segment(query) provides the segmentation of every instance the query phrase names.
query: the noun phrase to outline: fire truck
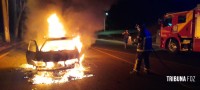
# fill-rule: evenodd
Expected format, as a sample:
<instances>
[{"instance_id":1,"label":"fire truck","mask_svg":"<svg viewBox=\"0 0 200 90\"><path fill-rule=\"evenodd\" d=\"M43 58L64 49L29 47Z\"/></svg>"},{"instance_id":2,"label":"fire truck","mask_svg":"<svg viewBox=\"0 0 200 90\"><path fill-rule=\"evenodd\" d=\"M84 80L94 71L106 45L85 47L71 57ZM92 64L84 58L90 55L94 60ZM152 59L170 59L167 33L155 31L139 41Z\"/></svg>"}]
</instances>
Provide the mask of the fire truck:
<instances>
[{"instance_id":1,"label":"fire truck","mask_svg":"<svg viewBox=\"0 0 200 90\"><path fill-rule=\"evenodd\" d=\"M191 10L185 11L180 12L170 13L165 14L163 19L161 23L160 36L160 47L164 49L166 49L171 52L187 51L191 51L198 52L200 51L200 3L197 7Z\"/></svg>"}]
</instances>

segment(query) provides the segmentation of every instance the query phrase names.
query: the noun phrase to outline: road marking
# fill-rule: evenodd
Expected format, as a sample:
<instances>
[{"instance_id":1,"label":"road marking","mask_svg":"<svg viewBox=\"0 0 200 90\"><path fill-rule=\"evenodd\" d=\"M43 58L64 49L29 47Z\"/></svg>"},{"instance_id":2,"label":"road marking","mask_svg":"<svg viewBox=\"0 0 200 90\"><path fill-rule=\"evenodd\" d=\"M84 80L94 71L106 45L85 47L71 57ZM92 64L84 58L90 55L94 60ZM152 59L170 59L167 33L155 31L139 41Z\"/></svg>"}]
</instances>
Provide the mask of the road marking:
<instances>
[{"instance_id":1,"label":"road marking","mask_svg":"<svg viewBox=\"0 0 200 90\"><path fill-rule=\"evenodd\" d=\"M122 61L130 64L134 64L131 62L127 61L127 60L113 55L105 52L96 48L91 48L93 49L100 52L110 56Z\"/></svg>"},{"instance_id":2,"label":"road marking","mask_svg":"<svg viewBox=\"0 0 200 90\"><path fill-rule=\"evenodd\" d=\"M97 49L101 50L100 49L108 51L120 53L128 55L134 55L129 53L123 52L122 52L114 50L107 49L94 47L93 48Z\"/></svg>"},{"instance_id":3,"label":"road marking","mask_svg":"<svg viewBox=\"0 0 200 90\"><path fill-rule=\"evenodd\" d=\"M0 54L0 59L9 54L11 51L9 51L5 53L1 55Z\"/></svg>"},{"instance_id":4,"label":"road marking","mask_svg":"<svg viewBox=\"0 0 200 90\"><path fill-rule=\"evenodd\" d=\"M113 43L124 44L124 42L122 41L116 40L112 40L100 39L96 39L100 41L112 42Z\"/></svg>"},{"instance_id":5,"label":"road marking","mask_svg":"<svg viewBox=\"0 0 200 90\"><path fill-rule=\"evenodd\" d=\"M133 65L135 63L131 62L127 61L127 60L113 55L105 52L96 48L91 48L93 49L100 52L110 56L119 60L127 63ZM163 75L154 70L152 70L150 71L158 75ZM115 51L118 52L120 51ZM123 53L125 52L120 52ZM111 49L111 51L112 51L112 50ZM127 53L126 52L126 54L127 54Z\"/></svg>"},{"instance_id":6,"label":"road marking","mask_svg":"<svg viewBox=\"0 0 200 90\"><path fill-rule=\"evenodd\" d=\"M135 55L133 54L128 53L124 52L123 52L112 50L100 48L95 48L97 47L94 48L93 46L93 49L97 49L103 52L104 54L105 52L101 50L104 50L114 52L120 53L128 55ZM166 64L166 62L169 63L178 64L185 67L193 68L195 68L191 66L186 64L174 62L166 60L161 60L164 61ZM155 59L159 61L160 62L159 58L155 56ZM199 67L196 68L200 69ZM108 52L107 54L109 54ZM152 54L154 54L153 52ZM114 56L113 54L112 56ZM117 57L116 55L115 57ZM123 60L125 60L124 58ZM110 53L110 55L111 55L111 54ZM118 56L118 58L119 58L119 57ZM153 57L152 56L152 58L153 58Z\"/></svg>"},{"instance_id":7,"label":"road marking","mask_svg":"<svg viewBox=\"0 0 200 90\"><path fill-rule=\"evenodd\" d=\"M104 50L104 49L100 50L98 48L92 48L93 49L100 52L120 60L122 61L130 64L133 64L133 63L127 61L127 60L118 57L105 52L101 50ZM163 74L154 70L151 70L152 73L160 76L164 76L165 77L166 75L163 75ZM181 85L185 87L189 87L189 88L192 88L185 84L182 83L179 83ZM112 50L108 50L108 51L112 51ZM116 51L116 52L119 52L119 51ZM174 63L174 62L171 62L171 63ZM176 63L176 64L179 64L179 63ZM170 62L170 61L167 61ZM170 70L167 68L167 69ZM105 49L106 50L106 49ZM182 64L183 65L183 64Z\"/></svg>"},{"instance_id":8,"label":"road marking","mask_svg":"<svg viewBox=\"0 0 200 90\"><path fill-rule=\"evenodd\" d=\"M8 51L9 52L3 53L1 56L0 54L0 59L7 55L8 54L12 51L14 50L12 49ZM21 47L22 43L21 41L20 43L16 44L12 45L6 48L9 48L17 46L19 44L20 44Z\"/></svg>"},{"instance_id":9,"label":"road marking","mask_svg":"<svg viewBox=\"0 0 200 90\"><path fill-rule=\"evenodd\" d=\"M168 61L168 60L162 60L162 63L164 61L164 63L173 63L173 64L178 64L185 67L188 67L188 68L195 68L191 66L186 64L183 64L183 63L177 63L177 62ZM134 54L126 53L126 52L120 52L121 51L109 50L109 49L97 48L95 47L95 49L98 49L99 50L101 49L102 53L103 51L102 50L111 51L111 52L117 52L118 53L126 54L126 55L134 55ZM160 62L159 58L155 56L155 59L158 60L158 62ZM199 67L196 67L196 68L200 69ZM152 54L154 54L153 52ZM94 47L93 47L94 48ZM153 58L153 57L152 57ZM124 59L125 60L125 59Z\"/></svg>"}]
</instances>

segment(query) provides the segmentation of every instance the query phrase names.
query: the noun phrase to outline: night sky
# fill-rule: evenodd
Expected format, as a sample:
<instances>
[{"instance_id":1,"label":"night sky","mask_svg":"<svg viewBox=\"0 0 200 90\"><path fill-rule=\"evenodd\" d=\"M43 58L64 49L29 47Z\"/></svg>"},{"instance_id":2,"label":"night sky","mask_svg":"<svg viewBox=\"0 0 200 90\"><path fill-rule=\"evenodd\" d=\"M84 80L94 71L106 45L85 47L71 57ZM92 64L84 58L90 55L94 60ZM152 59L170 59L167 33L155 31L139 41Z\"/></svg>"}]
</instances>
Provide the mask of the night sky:
<instances>
[{"instance_id":1,"label":"night sky","mask_svg":"<svg viewBox=\"0 0 200 90\"><path fill-rule=\"evenodd\" d=\"M111 9L107 12L109 12L109 16L107 16L107 29L133 29L135 24L138 23L145 23L148 25L153 25L157 24L158 19L162 17L165 13L169 12L173 12L189 10L195 8L198 2L200 5L200 0L118 0L118 1L116 4L112 5Z\"/></svg>"},{"instance_id":2,"label":"night sky","mask_svg":"<svg viewBox=\"0 0 200 90\"><path fill-rule=\"evenodd\" d=\"M200 5L200 0L109 0L111 1L103 0L107 2L116 1L111 7L108 11L109 13L106 20L106 28L111 30L128 29L135 29L134 27L136 23L140 23L143 22L150 26L157 25L158 21L158 19L162 17L165 13L170 12L175 12L189 10L194 9L199 2ZM101 10L101 12L104 11L100 9L96 9L97 6L102 6L100 5L104 2L102 0L101 4L99 0L94 0L93 2L97 1L96 2L95 4L90 2L90 4L89 1L91 0L87 0L87 2L82 0L73 0L75 1L79 1L84 2L89 4L82 4L91 7L89 7L92 11L93 9L97 11ZM1 17L0 22L1 20L1 24L0 27L2 33L3 31L2 26L3 28L2 19ZM59 0L62 1L72 1L70 0ZM94 9L92 6L95 6ZM67 6L66 4L63 5ZM108 4L109 6L110 7L110 4ZM1 13L0 17L2 15ZM101 19L103 18L98 18Z\"/></svg>"}]
</instances>

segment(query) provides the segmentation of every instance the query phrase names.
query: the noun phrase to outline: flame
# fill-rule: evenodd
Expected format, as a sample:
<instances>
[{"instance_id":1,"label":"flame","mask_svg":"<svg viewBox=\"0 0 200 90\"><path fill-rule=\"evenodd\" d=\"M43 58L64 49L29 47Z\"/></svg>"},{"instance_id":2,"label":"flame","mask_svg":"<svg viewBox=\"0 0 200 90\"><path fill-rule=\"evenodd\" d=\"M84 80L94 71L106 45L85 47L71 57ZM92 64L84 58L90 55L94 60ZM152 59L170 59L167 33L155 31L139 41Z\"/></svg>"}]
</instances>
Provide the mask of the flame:
<instances>
[{"instance_id":1,"label":"flame","mask_svg":"<svg viewBox=\"0 0 200 90\"><path fill-rule=\"evenodd\" d=\"M45 47L41 50L44 51L44 52L47 51L54 50L52 51L66 50L74 50L76 46L80 54L82 46L82 44L80 40L80 36L79 35L77 36L74 38L73 38L72 42L71 40L67 40L63 41L63 40L52 42L48 42L51 43L47 45L50 45ZM54 38L65 37L65 35L66 33L62 24L59 20L59 19L56 14L52 14L48 19L49 27L49 32L48 34L50 38Z\"/></svg>"},{"instance_id":2,"label":"flame","mask_svg":"<svg viewBox=\"0 0 200 90\"><path fill-rule=\"evenodd\" d=\"M55 37L53 38L60 37L64 37L66 33L65 32L64 28L62 24L59 20L56 14L52 14L48 19L49 27L49 37Z\"/></svg>"},{"instance_id":3,"label":"flame","mask_svg":"<svg viewBox=\"0 0 200 90\"><path fill-rule=\"evenodd\" d=\"M79 69L81 70L85 70L85 69L82 64L82 63L84 59L85 55L83 54L80 58L80 63L79 61L80 65Z\"/></svg>"},{"instance_id":4,"label":"flame","mask_svg":"<svg viewBox=\"0 0 200 90\"><path fill-rule=\"evenodd\" d=\"M44 47L41 50L44 52L50 51L53 50L51 51L67 50L74 50L76 46L80 54L82 46L82 44L80 40L80 36L76 36L76 37L72 39L74 40L60 40L48 42L46 43L49 43L44 45L49 45ZM49 33L48 34L49 38L56 38L65 37L66 31L65 29L64 31L64 28L62 24L59 20L59 19L56 14L52 14L48 19L49 27L49 31L48 29ZM40 47L41 49L41 46Z\"/></svg>"},{"instance_id":5,"label":"flame","mask_svg":"<svg viewBox=\"0 0 200 90\"><path fill-rule=\"evenodd\" d=\"M80 40L80 36L78 36L73 39L74 43L76 46L80 54L81 51L82 45L82 44Z\"/></svg>"},{"instance_id":6,"label":"flame","mask_svg":"<svg viewBox=\"0 0 200 90\"><path fill-rule=\"evenodd\" d=\"M38 74L34 75L33 79L32 80L33 84L47 84L58 83L62 83L67 82L71 79L70 78L73 80L81 79L85 77L89 77L94 75L86 75L84 74L84 70L85 70L82 64L82 62L84 59L84 54L83 54L80 59L80 64L76 64L75 68L67 70L61 71L56 74L58 74L65 73L59 78L61 79L54 79L58 77L55 77L51 74L54 72L49 72L43 71L45 72L39 72Z\"/></svg>"},{"instance_id":7,"label":"flame","mask_svg":"<svg viewBox=\"0 0 200 90\"><path fill-rule=\"evenodd\" d=\"M50 69L54 67L55 66L54 62L47 62L46 64L46 68Z\"/></svg>"},{"instance_id":8,"label":"flame","mask_svg":"<svg viewBox=\"0 0 200 90\"><path fill-rule=\"evenodd\" d=\"M91 77L94 75L90 74L84 74L85 69L82 64L82 63L84 59L85 55L83 54L80 58L80 64L76 64L75 68L67 70L65 70L57 72L55 73L62 76L58 77L56 77L52 75L56 72L43 71L38 71L37 74L34 75L34 77L30 78L30 80L32 83L33 84L46 84L61 83L69 82L70 80L74 80L81 79L85 77ZM25 64L26 65L22 65L23 68L30 68L30 66L29 66ZM50 67L51 65L53 63L50 63ZM63 63L65 62L61 62L59 63Z\"/></svg>"},{"instance_id":9,"label":"flame","mask_svg":"<svg viewBox=\"0 0 200 90\"><path fill-rule=\"evenodd\" d=\"M85 75L84 73L85 69L83 65L82 64L85 55L83 53L79 59L81 60L75 59L74 59L63 61L55 62L57 63L51 62L45 62L47 63L37 62L37 63L41 65L46 65L47 70L48 69L51 69L58 64L62 66L67 66L73 64L75 64L74 68L65 70L57 71L59 72L42 71L38 71L31 80L33 84L44 84L61 83L67 82L71 79L75 80L77 79L81 79L85 77L89 77L94 75ZM71 40L65 41L61 40L54 42L49 42L48 46L42 46L44 47L40 50L44 52L45 52L53 50L53 51L66 50L74 50L76 46L80 54L83 45L82 44L80 39L81 37L79 36L77 36ZM49 31L48 36L51 38L55 38L64 37L66 33L61 22L59 22L59 20L56 14L52 14L48 19L49 27ZM59 76L59 80L58 78L57 76Z\"/></svg>"}]
</instances>

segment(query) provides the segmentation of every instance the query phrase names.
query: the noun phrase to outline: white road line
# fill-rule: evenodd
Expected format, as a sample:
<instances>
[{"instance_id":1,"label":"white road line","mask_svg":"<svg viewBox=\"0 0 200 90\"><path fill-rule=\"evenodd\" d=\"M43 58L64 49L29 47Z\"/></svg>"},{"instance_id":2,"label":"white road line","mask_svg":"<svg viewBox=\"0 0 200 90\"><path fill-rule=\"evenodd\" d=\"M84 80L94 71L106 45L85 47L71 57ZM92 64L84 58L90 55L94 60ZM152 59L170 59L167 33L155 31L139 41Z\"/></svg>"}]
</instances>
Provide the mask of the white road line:
<instances>
[{"instance_id":1,"label":"white road line","mask_svg":"<svg viewBox=\"0 0 200 90\"><path fill-rule=\"evenodd\" d=\"M128 55L134 55L129 53L123 52L122 52L114 50L107 49L94 47L93 48L97 49L101 50L99 49L104 50L114 52L120 53Z\"/></svg>"},{"instance_id":2,"label":"white road line","mask_svg":"<svg viewBox=\"0 0 200 90\"><path fill-rule=\"evenodd\" d=\"M1 55L0 54L0 59L9 54L11 51L9 51L5 53Z\"/></svg>"},{"instance_id":3,"label":"white road line","mask_svg":"<svg viewBox=\"0 0 200 90\"><path fill-rule=\"evenodd\" d=\"M8 54L12 51L14 51L12 50L14 49L10 50L7 52L1 55L0 54L0 59L7 55ZM15 45L12 45L6 48L8 48L15 47L17 44L13 44ZM22 45L22 42L19 42L21 43L17 43L20 45Z\"/></svg>"},{"instance_id":4,"label":"white road line","mask_svg":"<svg viewBox=\"0 0 200 90\"><path fill-rule=\"evenodd\" d=\"M190 68L195 68L191 66L186 64L174 62L166 60L161 60L165 62L165 63L168 62L166 63L178 64L182 66ZM92 48L100 50L103 52L102 50L110 51L124 54L129 55L133 55L135 54L131 54L129 53L123 52L112 50L100 48L95 48L97 47L93 48L95 47ZM156 57L154 58L160 62L158 58L159 57ZM154 54L153 52L152 54ZM112 56L114 56L113 54ZM104 51L104 53L105 53L105 52ZM109 54L109 53L108 52L108 54ZM111 54L110 53L110 55L111 55ZM116 55L116 57L117 57L117 56ZM119 58L119 57L118 56L118 58ZM124 60L125 60L125 59L124 58ZM198 68L198 67L197 66L197 68Z\"/></svg>"},{"instance_id":5,"label":"white road line","mask_svg":"<svg viewBox=\"0 0 200 90\"><path fill-rule=\"evenodd\" d=\"M105 52L96 48L91 48L93 49L100 52L110 56L117 59L127 63L130 64L134 64L131 62L127 61L127 60L113 55Z\"/></svg>"},{"instance_id":6,"label":"white road line","mask_svg":"<svg viewBox=\"0 0 200 90\"><path fill-rule=\"evenodd\" d=\"M127 60L113 55L105 52L96 48L91 48L93 49L100 52L110 56L119 60L127 63L133 65L135 63L131 62L127 61ZM158 75L163 75L161 74L156 71L152 70L150 71ZM115 52L120 52L118 51L117 51Z\"/></svg>"}]
</instances>

